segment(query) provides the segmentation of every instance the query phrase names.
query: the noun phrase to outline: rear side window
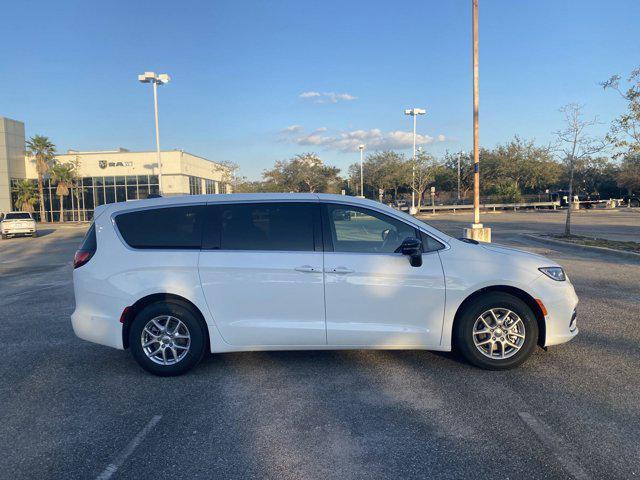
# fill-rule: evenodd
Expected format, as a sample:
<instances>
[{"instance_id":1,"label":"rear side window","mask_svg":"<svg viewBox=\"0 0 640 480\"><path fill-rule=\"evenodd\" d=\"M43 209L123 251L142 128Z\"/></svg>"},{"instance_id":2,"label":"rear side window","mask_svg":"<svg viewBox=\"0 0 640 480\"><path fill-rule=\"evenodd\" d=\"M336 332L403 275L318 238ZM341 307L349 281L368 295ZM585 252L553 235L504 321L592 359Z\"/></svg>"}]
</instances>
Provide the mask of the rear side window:
<instances>
[{"instance_id":1,"label":"rear side window","mask_svg":"<svg viewBox=\"0 0 640 480\"><path fill-rule=\"evenodd\" d=\"M126 243L133 248L146 249L200 249L202 237L202 217L205 206L183 206L179 207L157 208L120 214L115 219L117 227Z\"/></svg>"},{"instance_id":2,"label":"rear side window","mask_svg":"<svg viewBox=\"0 0 640 480\"><path fill-rule=\"evenodd\" d=\"M218 232L220 240L220 248L227 250L260 250L283 251L314 251L314 219L317 214L317 205L305 204L271 203L233 204L220 206Z\"/></svg>"},{"instance_id":3,"label":"rear side window","mask_svg":"<svg viewBox=\"0 0 640 480\"><path fill-rule=\"evenodd\" d=\"M79 248L80 251L87 252L95 252L97 247L95 229L95 225L92 223L83 240Z\"/></svg>"}]
</instances>

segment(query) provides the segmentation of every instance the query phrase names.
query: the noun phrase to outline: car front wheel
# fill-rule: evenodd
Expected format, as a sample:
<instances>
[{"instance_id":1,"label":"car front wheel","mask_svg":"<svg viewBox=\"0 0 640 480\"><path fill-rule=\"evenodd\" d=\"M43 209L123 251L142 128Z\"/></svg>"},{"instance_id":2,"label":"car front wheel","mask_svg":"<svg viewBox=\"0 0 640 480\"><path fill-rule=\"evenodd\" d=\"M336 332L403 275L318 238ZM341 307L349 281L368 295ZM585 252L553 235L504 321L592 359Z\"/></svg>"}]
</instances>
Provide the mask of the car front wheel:
<instances>
[{"instance_id":1,"label":"car front wheel","mask_svg":"<svg viewBox=\"0 0 640 480\"><path fill-rule=\"evenodd\" d=\"M206 347L206 327L192 311L180 304L168 302L158 302L145 307L134 319L129 332L129 343L133 356L140 366L149 372L161 376L176 376L186 372L198 364L204 355Z\"/></svg>"},{"instance_id":2,"label":"car front wheel","mask_svg":"<svg viewBox=\"0 0 640 480\"><path fill-rule=\"evenodd\" d=\"M501 292L491 292L477 297L469 303L459 315L456 321L454 334L455 345L462 355L471 363L481 368L493 370L501 370L513 368L521 364L531 355L538 341L538 325L534 314L527 304L515 296Z\"/></svg>"}]
</instances>

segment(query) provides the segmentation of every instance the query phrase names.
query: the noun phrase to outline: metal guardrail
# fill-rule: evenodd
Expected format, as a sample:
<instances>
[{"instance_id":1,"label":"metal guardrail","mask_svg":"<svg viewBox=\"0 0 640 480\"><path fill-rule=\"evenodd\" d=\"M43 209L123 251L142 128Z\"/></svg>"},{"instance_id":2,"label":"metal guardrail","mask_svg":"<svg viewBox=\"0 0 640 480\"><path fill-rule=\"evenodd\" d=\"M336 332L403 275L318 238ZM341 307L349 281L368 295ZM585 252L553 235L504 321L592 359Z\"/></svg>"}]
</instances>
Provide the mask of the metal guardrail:
<instances>
[{"instance_id":1,"label":"metal guardrail","mask_svg":"<svg viewBox=\"0 0 640 480\"><path fill-rule=\"evenodd\" d=\"M535 209L540 208L552 208L554 210L560 206L560 202L548 201L550 202L532 202L510 203L481 204L479 209L486 210L513 210L531 208ZM475 207L471 204L457 205L453 204L451 205L440 205L426 206L424 205L420 207L420 212L426 212L430 211L434 213L437 211L452 211L455 213L456 210L470 210Z\"/></svg>"}]
</instances>

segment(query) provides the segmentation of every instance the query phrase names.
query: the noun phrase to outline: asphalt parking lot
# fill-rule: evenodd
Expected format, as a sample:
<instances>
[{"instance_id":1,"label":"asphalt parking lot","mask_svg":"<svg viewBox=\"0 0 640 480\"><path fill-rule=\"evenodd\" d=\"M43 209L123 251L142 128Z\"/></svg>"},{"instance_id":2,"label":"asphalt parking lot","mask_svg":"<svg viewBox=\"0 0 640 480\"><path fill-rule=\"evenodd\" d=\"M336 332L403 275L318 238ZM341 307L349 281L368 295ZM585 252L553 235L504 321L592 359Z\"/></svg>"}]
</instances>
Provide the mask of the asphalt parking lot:
<instances>
[{"instance_id":1,"label":"asphalt parking lot","mask_svg":"<svg viewBox=\"0 0 640 480\"><path fill-rule=\"evenodd\" d=\"M84 342L74 337L69 319L74 307L70 261L85 229L76 227L48 227L39 238L0 241L0 346L2 353L0 395L0 478L395 478L632 478L640 476L640 261L565 247L537 244L520 234L528 232L561 232L563 216L558 212L484 215L483 222L493 228L494 241L537 252L563 264L579 296L579 336L572 343L538 351L518 370L491 373L467 365L454 354L411 351L277 352L212 355L191 373L177 378L156 378L142 371L128 353ZM574 219L576 233L640 240L640 215L637 211L581 212ZM428 220L433 225L459 237L468 215L440 215Z\"/></svg>"}]
</instances>

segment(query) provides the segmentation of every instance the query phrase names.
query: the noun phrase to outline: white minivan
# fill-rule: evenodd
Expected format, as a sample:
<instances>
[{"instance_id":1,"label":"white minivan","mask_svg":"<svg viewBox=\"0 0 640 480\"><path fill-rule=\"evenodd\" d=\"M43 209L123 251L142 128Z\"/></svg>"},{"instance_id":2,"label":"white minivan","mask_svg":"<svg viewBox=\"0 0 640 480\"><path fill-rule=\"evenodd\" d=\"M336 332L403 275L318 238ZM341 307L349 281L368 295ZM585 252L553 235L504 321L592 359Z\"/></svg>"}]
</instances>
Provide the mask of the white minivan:
<instances>
[{"instance_id":1,"label":"white minivan","mask_svg":"<svg viewBox=\"0 0 640 480\"><path fill-rule=\"evenodd\" d=\"M265 350L363 349L419 349L448 351L455 347L470 363L486 369L509 369L522 363L538 345L544 347L569 341L577 334L576 317L577 294L560 266L544 257L495 245L455 239L402 212L373 201L353 197L319 194L235 194L158 198L129 203L118 203L98 206L93 223L74 259L75 310L71 318L74 331L80 338L120 349L129 348L138 362L146 371L164 376L181 374L195 366L206 353Z\"/></svg>"}]
</instances>

